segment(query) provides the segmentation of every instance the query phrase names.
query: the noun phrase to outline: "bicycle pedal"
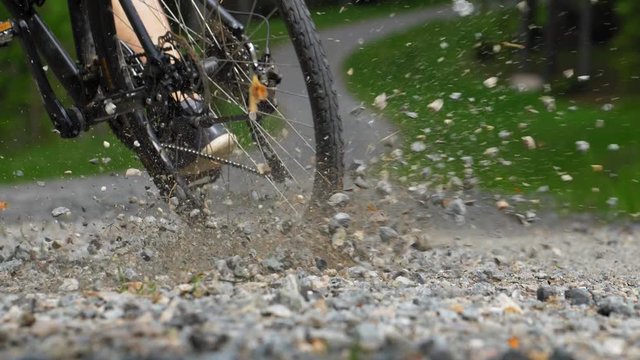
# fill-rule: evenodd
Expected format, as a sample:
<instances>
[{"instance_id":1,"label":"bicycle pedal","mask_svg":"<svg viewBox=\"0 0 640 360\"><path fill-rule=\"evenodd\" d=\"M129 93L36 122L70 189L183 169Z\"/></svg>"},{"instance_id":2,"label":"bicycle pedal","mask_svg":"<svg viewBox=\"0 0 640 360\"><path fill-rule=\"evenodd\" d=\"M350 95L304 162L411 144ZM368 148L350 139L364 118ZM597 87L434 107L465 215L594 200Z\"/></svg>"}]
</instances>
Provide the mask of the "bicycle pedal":
<instances>
[{"instance_id":1,"label":"bicycle pedal","mask_svg":"<svg viewBox=\"0 0 640 360\"><path fill-rule=\"evenodd\" d=\"M5 46L12 41L15 34L15 32L13 28L13 24L11 21L7 20L8 21L4 21L0 22L0 47Z\"/></svg>"}]
</instances>

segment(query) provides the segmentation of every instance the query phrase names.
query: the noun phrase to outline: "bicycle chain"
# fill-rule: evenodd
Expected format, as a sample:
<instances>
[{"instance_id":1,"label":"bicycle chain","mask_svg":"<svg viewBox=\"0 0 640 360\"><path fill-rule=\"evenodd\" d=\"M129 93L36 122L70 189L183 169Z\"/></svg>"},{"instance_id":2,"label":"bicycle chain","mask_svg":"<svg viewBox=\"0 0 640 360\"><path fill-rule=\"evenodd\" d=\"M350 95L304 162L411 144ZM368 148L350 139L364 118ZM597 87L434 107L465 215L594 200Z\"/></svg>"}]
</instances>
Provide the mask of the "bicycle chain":
<instances>
[{"instance_id":1,"label":"bicycle chain","mask_svg":"<svg viewBox=\"0 0 640 360\"><path fill-rule=\"evenodd\" d=\"M175 145L173 144L169 144L161 143L160 145L164 148L176 150L192 154L209 159L210 160L234 167L251 173L255 175L261 176L266 178L268 175L260 172L256 169L229 160L204 153L193 149Z\"/></svg>"}]
</instances>

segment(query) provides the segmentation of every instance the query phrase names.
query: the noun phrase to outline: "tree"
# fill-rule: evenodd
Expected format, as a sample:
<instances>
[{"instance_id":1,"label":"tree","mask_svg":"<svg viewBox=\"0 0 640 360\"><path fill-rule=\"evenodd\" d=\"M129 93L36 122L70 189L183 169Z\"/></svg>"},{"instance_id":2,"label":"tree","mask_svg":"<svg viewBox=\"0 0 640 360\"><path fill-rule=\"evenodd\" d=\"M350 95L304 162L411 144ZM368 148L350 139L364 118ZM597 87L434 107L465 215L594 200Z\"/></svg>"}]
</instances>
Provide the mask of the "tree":
<instances>
[{"instance_id":1,"label":"tree","mask_svg":"<svg viewBox=\"0 0 640 360\"><path fill-rule=\"evenodd\" d=\"M628 86L630 86L637 90L640 89L640 21L636 18L640 12L640 1L636 0L618 0L616 8L616 12L620 17L621 28L616 40L616 45L618 46L620 55L617 63L622 75L623 82Z\"/></svg>"}]
</instances>

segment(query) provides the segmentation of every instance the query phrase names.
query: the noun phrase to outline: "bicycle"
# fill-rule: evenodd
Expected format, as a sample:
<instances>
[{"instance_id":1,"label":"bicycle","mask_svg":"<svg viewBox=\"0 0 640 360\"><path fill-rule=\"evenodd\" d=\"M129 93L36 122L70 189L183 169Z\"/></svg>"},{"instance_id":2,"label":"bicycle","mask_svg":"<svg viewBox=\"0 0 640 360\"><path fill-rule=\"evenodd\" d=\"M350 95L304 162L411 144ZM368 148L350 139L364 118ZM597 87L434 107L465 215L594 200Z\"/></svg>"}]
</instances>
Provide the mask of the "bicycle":
<instances>
[{"instance_id":1,"label":"bicycle","mask_svg":"<svg viewBox=\"0 0 640 360\"><path fill-rule=\"evenodd\" d=\"M118 0L144 51L137 53L116 37L111 1L67 0L77 60L73 59L46 25L37 11L47 0L1 0L13 18L0 24L0 46L19 39L46 109L55 129L62 138L74 138L98 123L107 122L117 137L138 156L165 200L178 199L181 206L191 209L209 205L203 200L202 189L222 177L228 193L231 186L252 176L248 190L263 189L255 184L259 179L270 185L264 192L295 208L294 204L308 204L310 200L322 198L341 187L343 174L343 143L337 101L327 60L308 10L301 0L276 0L277 6L266 15L255 13L256 2L250 12L228 11L216 0L161 0L163 9L172 29L159 39L150 38L131 0ZM237 134L237 152L232 159L217 158L183 146L170 123L178 120L196 127L207 127L217 123L224 124ZM175 165L188 156L209 159L225 166L204 173L181 174ZM289 38L295 51L295 62L276 62L271 51L272 43ZM186 113L179 105L175 93L195 94L205 102L204 110L198 113ZM71 99L72 104L65 106L53 90L43 67L45 62ZM288 35L280 36L272 30L276 13L286 26ZM296 75L305 84L305 89L288 88L287 84L294 84ZM310 109L297 109L304 104Z\"/></svg>"}]
</instances>

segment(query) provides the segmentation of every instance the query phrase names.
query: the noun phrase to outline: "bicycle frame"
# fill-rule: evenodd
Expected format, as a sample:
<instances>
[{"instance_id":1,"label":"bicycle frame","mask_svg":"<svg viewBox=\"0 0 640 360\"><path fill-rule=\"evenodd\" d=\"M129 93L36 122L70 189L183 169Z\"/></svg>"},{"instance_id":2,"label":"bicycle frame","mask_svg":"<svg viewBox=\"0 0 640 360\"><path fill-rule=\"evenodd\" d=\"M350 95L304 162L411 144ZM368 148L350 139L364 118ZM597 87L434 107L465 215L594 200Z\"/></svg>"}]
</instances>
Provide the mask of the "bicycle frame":
<instances>
[{"instance_id":1,"label":"bicycle frame","mask_svg":"<svg viewBox=\"0 0 640 360\"><path fill-rule=\"evenodd\" d=\"M91 25L107 14L100 13L96 4L100 1L110 0L67 0L78 62L74 61L36 11L33 0L1 0L12 16L13 31L20 40L45 107L57 131L65 138L75 137L93 125L138 110L143 110L149 96L143 88L106 97L99 91L100 85L110 89L110 76L104 60L96 54L95 42L116 34L96 34ZM162 72L166 63L163 55L154 45L131 0L113 0L120 2L133 29L145 51L149 66L155 67L154 71ZM218 17L239 39L244 33L243 26L215 0L203 0L202 6ZM44 70L42 57L74 103L72 107L65 108L54 92Z\"/></svg>"}]
</instances>

